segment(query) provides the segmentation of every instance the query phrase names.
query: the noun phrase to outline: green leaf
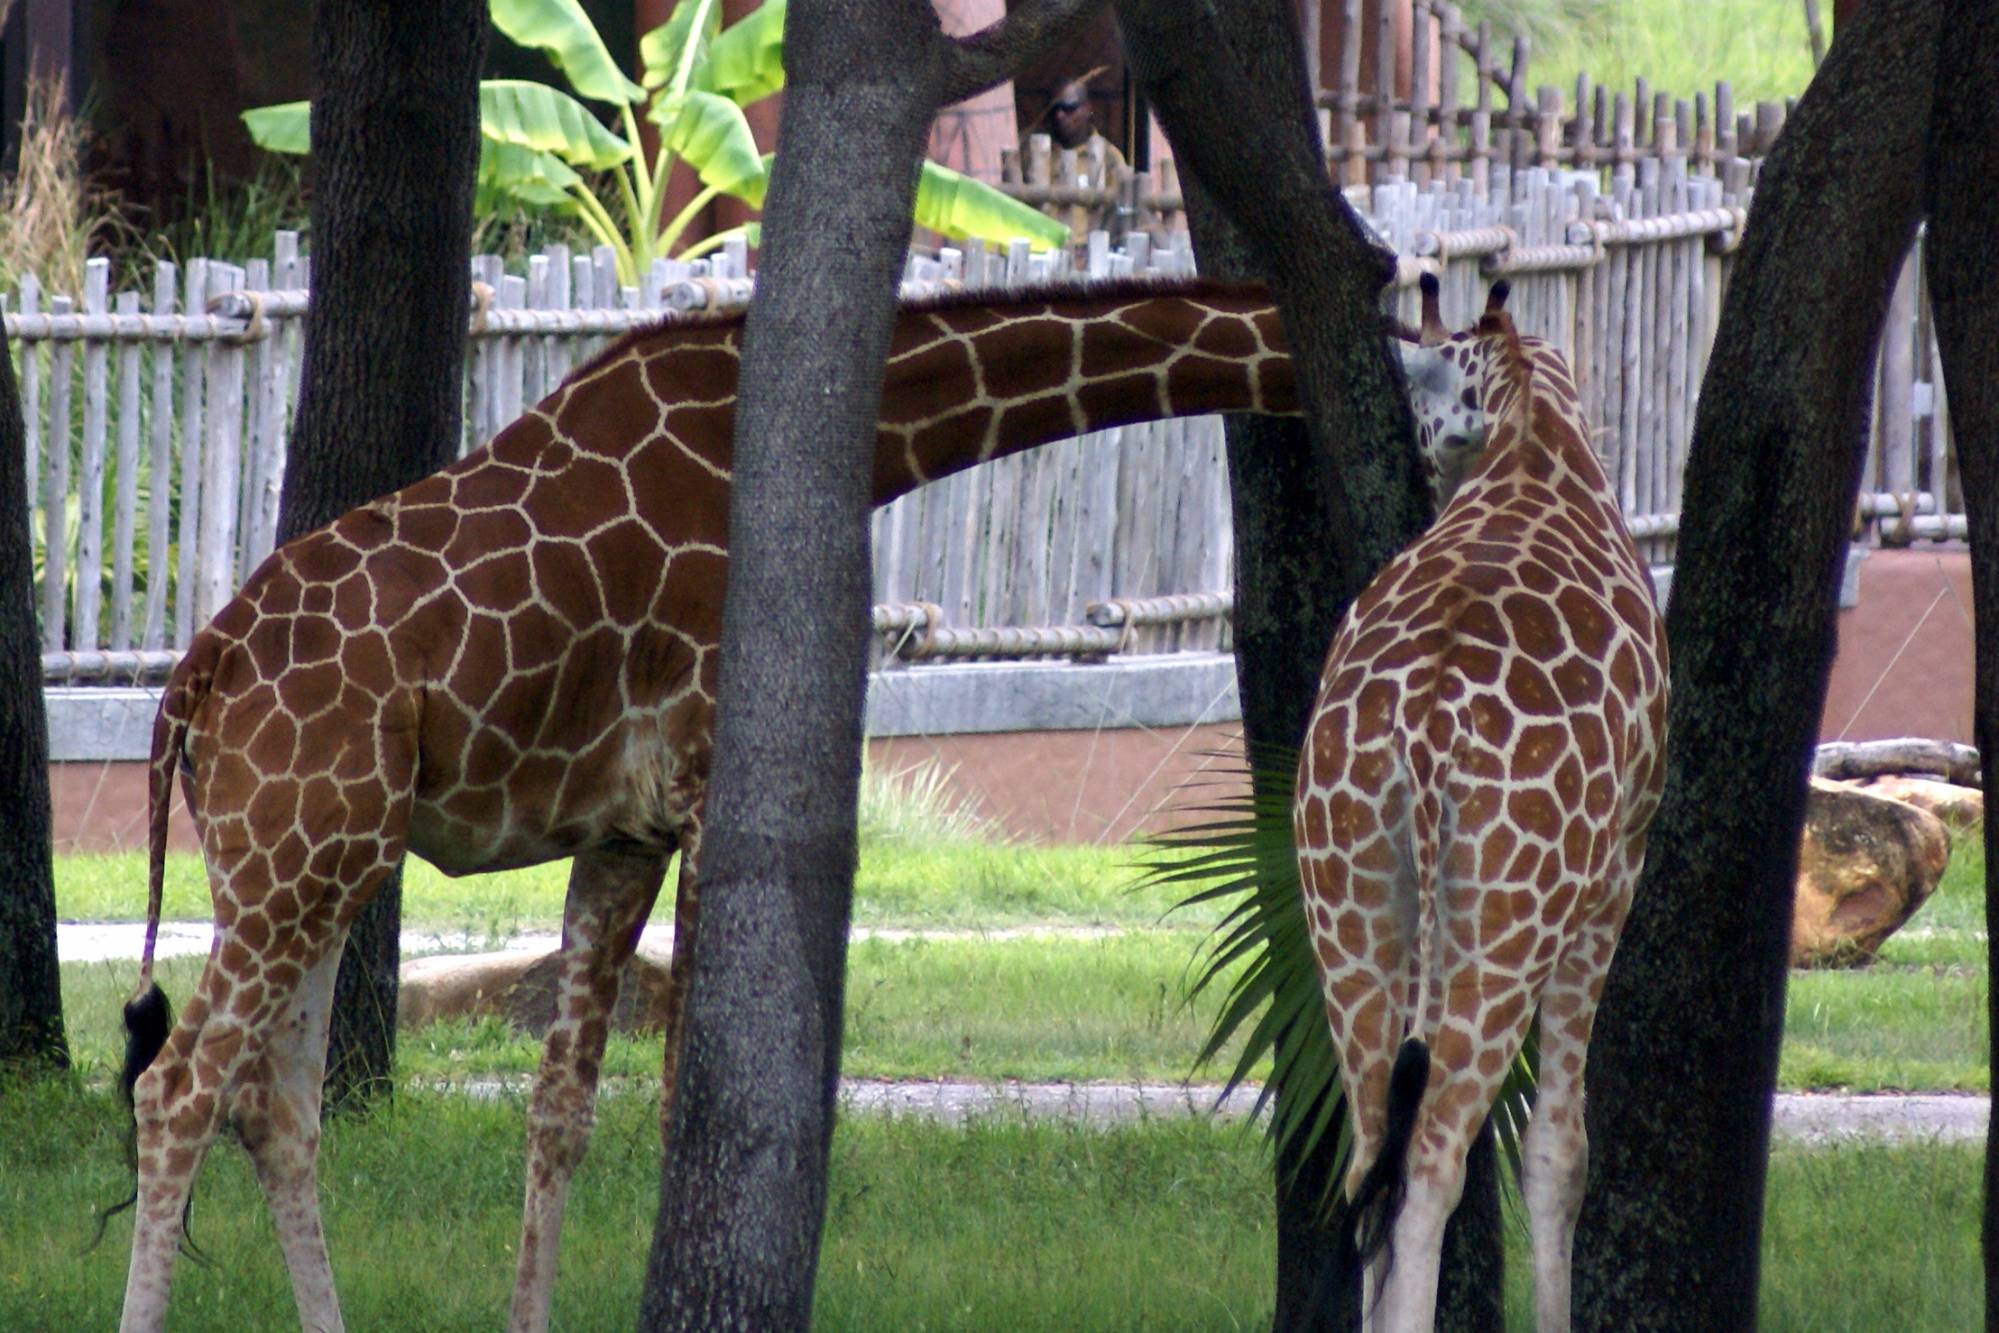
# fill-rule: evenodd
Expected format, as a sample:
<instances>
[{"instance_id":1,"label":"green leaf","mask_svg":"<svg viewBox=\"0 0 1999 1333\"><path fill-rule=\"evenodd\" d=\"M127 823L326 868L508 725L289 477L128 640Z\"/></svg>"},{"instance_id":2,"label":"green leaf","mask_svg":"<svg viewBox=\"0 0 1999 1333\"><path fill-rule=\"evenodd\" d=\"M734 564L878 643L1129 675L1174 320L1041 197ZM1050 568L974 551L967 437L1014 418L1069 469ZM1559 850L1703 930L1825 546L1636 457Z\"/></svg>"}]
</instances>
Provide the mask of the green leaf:
<instances>
[{"instance_id":1,"label":"green leaf","mask_svg":"<svg viewBox=\"0 0 1999 1333\"><path fill-rule=\"evenodd\" d=\"M621 164L632 156L632 146L605 128L580 102L552 87L524 80L488 80L480 85L482 132L487 140L555 154L573 166L600 170Z\"/></svg>"},{"instance_id":2,"label":"green leaf","mask_svg":"<svg viewBox=\"0 0 1999 1333\"><path fill-rule=\"evenodd\" d=\"M720 6L717 0L680 0L668 21L644 35L639 44L642 72L641 82L650 91L667 86L679 68L688 42L693 40L704 44L720 30ZM702 31L697 38L691 31L697 11L703 14Z\"/></svg>"},{"instance_id":3,"label":"green leaf","mask_svg":"<svg viewBox=\"0 0 1999 1333\"><path fill-rule=\"evenodd\" d=\"M303 155L310 152L310 103L302 101L250 109L240 113L252 141L269 151Z\"/></svg>"},{"instance_id":4,"label":"green leaf","mask_svg":"<svg viewBox=\"0 0 1999 1333\"><path fill-rule=\"evenodd\" d=\"M568 191L583 179L557 156L534 149L488 139L483 141L477 179L480 189L530 206L547 207L572 202Z\"/></svg>"},{"instance_id":5,"label":"green leaf","mask_svg":"<svg viewBox=\"0 0 1999 1333\"><path fill-rule=\"evenodd\" d=\"M662 128L666 146L696 171L703 184L761 207L768 182L768 164L758 149L741 107L727 98L709 92L691 92L678 99L664 99L654 108L654 116Z\"/></svg>"},{"instance_id":6,"label":"green leaf","mask_svg":"<svg viewBox=\"0 0 1999 1333\"><path fill-rule=\"evenodd\" d=\"M1046 215L981 182L926 160L916 193L915 223L953 238L971 238L1002 243L1023 236L1040 249L1060 249L1068 244L1070 233L1067 224Z\"/></svg>"},{"instance_id":7,"label":"green leaf","mask_svg":"<svg viewBox=\"0 0 1999 1333\"><path fill-rule=\"evenodd\" d=\"M631 105L644 99L644 89L623 74L578 0L490 0L490 12L495 26L516 43L544 51L581 96L618 105Z\"/></svg>"},{"instance_id":8,"label":"green leaf","mask_svg":"<svg viewBox=\"0 0 1999 1333\"><path fill-rule=\"evenodd\" d=\"M780 90L784 86L783 33L786 15L786 0L765 0L764 4L728 28L708 43L705 59L695 76L697 87L723 95L739 105L747 105Z\"/></svg>"}]
</instances>

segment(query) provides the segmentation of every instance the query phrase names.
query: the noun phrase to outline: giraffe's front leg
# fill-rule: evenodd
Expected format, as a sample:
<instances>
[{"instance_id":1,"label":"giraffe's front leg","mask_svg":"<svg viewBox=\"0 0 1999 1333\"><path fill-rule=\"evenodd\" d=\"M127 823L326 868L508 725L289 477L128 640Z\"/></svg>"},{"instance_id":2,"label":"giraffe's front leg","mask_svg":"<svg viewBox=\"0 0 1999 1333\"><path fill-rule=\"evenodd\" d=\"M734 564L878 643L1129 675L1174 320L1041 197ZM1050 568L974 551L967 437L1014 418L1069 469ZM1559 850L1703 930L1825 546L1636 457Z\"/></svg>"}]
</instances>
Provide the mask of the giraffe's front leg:
<instances>
[{"instance_id":1,"label":"giraffe's front leg","mask_svg":"<svg viewBox=\"0 0 1999 1333\"><path fill-rule=\"evenodd\" d=\"M518 1267L508 1328L518 1333L547 1329L562 1218L569 1180L588 1147L602 1057L623 967L631 956L664 877L665 854L627 854L596 850L580 854L573 860L558 971L556 1009L530 1105L526 1189Z\"/></svg>"}]
</instances>

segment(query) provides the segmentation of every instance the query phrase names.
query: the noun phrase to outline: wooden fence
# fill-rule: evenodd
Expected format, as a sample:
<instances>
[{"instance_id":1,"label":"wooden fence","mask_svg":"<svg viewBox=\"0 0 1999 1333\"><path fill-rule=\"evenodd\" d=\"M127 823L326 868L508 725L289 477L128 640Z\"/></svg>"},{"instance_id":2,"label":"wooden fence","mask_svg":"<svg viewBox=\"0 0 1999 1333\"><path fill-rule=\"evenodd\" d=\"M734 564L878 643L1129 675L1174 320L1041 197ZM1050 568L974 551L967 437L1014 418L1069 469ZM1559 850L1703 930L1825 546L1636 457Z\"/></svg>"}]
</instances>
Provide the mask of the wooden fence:
<instances>
[{"instance_id":1,"label":"wooden fence","mask_svg":"<svg viewBox=\"0 0 1999 1333\"><path fill-rule=\"evenodd\" d=\"M237 266L206 260L159 267L147 292L109 293L107 266L94 260L79 304L23 283L5 319L19 359L40 554L44 644L50 676L71 679L157 673L271 548L298 367L307 273L293 236L279 235L272 258ZM1492 276L1508 275L1521 328L1557 341L1569 355L1629 520L1655 561L1670 562L1693 409L1746 202L1747 170L1700 176L1678 158L1646 158L1610 173L1492 165L1484 180L1386 182L1347 193L1400 255L1403 317L1413 319L1417 275L1441 273L1448 320L1469 319ZM875 518L877 629L906 656L1080 654L1225 645L1232 544L1219 423L1211 419L1124 428L989 465L902 499ZM465 445L484 441L609 336L672 311L748 299L740 249L694 267L657 265L638 288L618 286L607 256L550 251L508 274L494 258L476 260ZM1962 536L1964 530L1925 299L1913 260L1895 299L1878 372L1875 442L1861 507L1883 541ZM1120 253L1093 235L1079 263L1015 247L911 258L908 290L1188 268L1186 248L1161 249L1136 230Z\"/></svg>"}]
</instances>

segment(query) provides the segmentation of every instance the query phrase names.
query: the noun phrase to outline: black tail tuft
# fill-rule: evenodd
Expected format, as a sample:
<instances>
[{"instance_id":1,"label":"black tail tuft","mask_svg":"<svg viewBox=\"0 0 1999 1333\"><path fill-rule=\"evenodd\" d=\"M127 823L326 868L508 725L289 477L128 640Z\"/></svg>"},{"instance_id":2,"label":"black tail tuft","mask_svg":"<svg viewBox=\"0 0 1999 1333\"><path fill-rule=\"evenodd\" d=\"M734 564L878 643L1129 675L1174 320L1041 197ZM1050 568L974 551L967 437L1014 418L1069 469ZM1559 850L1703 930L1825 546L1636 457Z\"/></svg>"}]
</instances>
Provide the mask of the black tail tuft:
<instances>
[{"instance_id":1,"label":"black tail tuft","mask_svg":"<svg viewBox=\"0 0 1999 1333\"><path fill-rule=\"evenodd\" d=\"M1378 1155L1363 1177L1352 1202L1357 1260L1364 1267L1378 1255L1386 1255L1385 1271L1393 1266L1393 1229L1404 1200L1408 1151L1413 1138L1417 1114L1429 1078L1430 1052L1423 1040L1412 1037L1402 1044L1391 1073L1387 1099L1385 1137Z\"/></svg>"},{"instance_id":2,"label":"black tail tuft","mask_svg":"<svg viewBox=\"0 0 1999 1333\"><path fill-rule=\"evenodd\" d=\"M135 1083L163 1049L172 1026L172 1008L164 993L156 983L125 1004L123 1013L127 1034L126 1057L119 1076L119 1089L129 1109L133 1106ZM137 1197L136 1183L133 1192L125 1199L101 1210L97 1214L95 1234L88 1249L93 1249L101 1242L108 1219L134 1206ZM136 1122L135 1115L126 1138L127 1166L137 1175ZM185 1235L186 1221L184 1214L183 1229Z\"/></svg>"},{"instance_id":3,"label":"black tail tuft","mask_svg":"<svg viewBox=\"0 0 1999 1333\"><path fill-rule=\"evenodd\" d=\"M126 1057L119 1079L119 1086L127 1104L131 1105L137 1080L156 1058L166 1041L172 1025L172 1009L163 991L155 983L124 1006L123 1014L127 1033Z\"/></svg>"}]
</instances>

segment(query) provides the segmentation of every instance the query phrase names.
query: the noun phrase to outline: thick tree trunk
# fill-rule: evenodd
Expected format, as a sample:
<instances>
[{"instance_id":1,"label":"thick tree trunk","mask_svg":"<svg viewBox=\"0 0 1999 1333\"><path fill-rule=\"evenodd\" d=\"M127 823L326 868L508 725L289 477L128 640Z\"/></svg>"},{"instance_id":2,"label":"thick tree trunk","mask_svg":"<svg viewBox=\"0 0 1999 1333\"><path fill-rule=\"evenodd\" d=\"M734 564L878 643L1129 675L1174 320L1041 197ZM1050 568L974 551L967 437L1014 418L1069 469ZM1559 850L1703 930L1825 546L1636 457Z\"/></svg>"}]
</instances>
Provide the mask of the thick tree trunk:
<instances>
[{"instance_id":1,"label":"thick tree trunk","mask_svg":"<svg viewBox=\"0 0 1999 1333\"><path fill-rule=\"evenodd\" d=\"M471 197L479 145L477 81L490 26L487 6L474 0L411 6L388 0L324 0L314 6L312 49L317 94L312 109L315 186L312 206L313 284L305 325L306 355L279 519L280 541L317 528L361 503L415 481L456 457L462 426L462 368L468 328ZM394 1054L401 872L397 872L356 919L339 972L329 1045L327 1102L334 1109L388 1087Z\"/></svg>"},{"instance_id":2,"label":"thick tree trunk","mask_svg":"<svg viewBox=\"0 0 1999 1333\"><path fill-rule=\"evenodd\" d=\"M1999 66L1999 7L1983 4L1953 19L1939 54L1928 158L1929 229L1925 247L1927 273L1948 394L1953 435L1965 490L1972 563L1976 652L1975 731L1985 791L1999 790L1999 596L1999 196L1999 105L1992 97L1988 76ZM1999 1151L1988 1137L1983 1224L1984 1269L1988 1328L1999 1315ZM1987 936L1999 927L1999 819L1985 820ZM1999 954L1988 954L1988 1022L1990 1034L1999 1034Z\"/></svg>"},{"instance_id":3,"label":"thick tree trunk","mask_svg":"<svg viewBox=\"0 0 1999 1333\"><path fill-rule=\"evenodd\" d=\"M25 440L18 389L4 333L0 330L0 847L6 850L0 861L0 1066L25 1061L66 1068L68 1060L61 1009L53 890L48 736L43 692L25 468Z\"/></svg>"},{"instance_id":4,"label":"thick tree trunk","mask_svg":"<svg viewBox=\"0 0 1999 1333\"><path fill-rule=\"evenodd\" d=\"M1683 527L1667 629L1673 658L1668 780L1635 906L1609 979L1589 1070L1591 1186L1578 1239L1575 1306L1579 1327L1606 1329L1750 1328L1755 1322L1764 1174L1781 1028L1798 828L1834 641L1835 593L1864 452L1870 358L1892 283L1915 225L1938 20L1935 0L1873 0L1837 41L1764 167L1702 391L1686 475Z\"/></svg>"},{"instance_id":5,"label":"thick tree trunk","mask_svg":"<svg viewBox=\"0 0 1999 1333\"><path fill-rule=\"evenodd\" d=\"M1372 388L1361 415L1384 432L1346 445L1385 456L1375 474L1357 480L1330 463L1335 447L1312 448L1306 427L1295 422L1237 417L1227 424L1236 552L1235 643L1245 736L1254 752L1267 744L1297 750L1316 695L1319 671L1339 620L1352 597L1427 520L1427 499L1411 473L1398 475L1394 462L1414 458L1401 392L1380 366L1382 341L1374 301L1383 274L1355 221L1323 182L1311 192L1331 208L1297 210L1289 240L1260 228L1256 240L1228 220L1196 166L1186 175L1192 227L1203 270L1211 276L1268 276L1285 267L1288 255L1331 234L1350 271L1300 283L1286 313L1293 328L1318 329L1341 323L1356 329L1342 345L1315 348L1322 361L1340 358L1344 377L1357 362ZM1356 1328L1359 1315L1358 1275L1342 1263L1346 1209L1321 1210L1335 1171L1337 1134L1328 1134L1309 1158L1284 1148L1276 1157L1274 1187L1277 1228L1275 1328ZM1287 133L1259 141L1297 161L1318 161L1320 152L1289 7L1280 0L1254 0L1217 10L1217 23L1247 82L1256 86ZM1493 1155L1487 1138L1472 1160L1466 1201L1448 1232L1438 1325L1449 1330L1499 1327L1503 1255ZM1239 133L1220 145L1196 145L1188 139L1215 128L1177 103L1160 108L1183 165L1246 151ZM1402 531L1383 531L1366 547L1327 540L1335 515L1356 510L1400 517ZM1310 303L1337 280L1343 304L1332 311ZM1160 40L1162 30L1127 24L1127 41ZM1136 69L1171 59L1152 50L1132 57ZM1239 210L1260 207L1238 189L1228 200ZM1206 97L1226 105L1235 94L1216 87Z\"/></svg>"},{"instance_id":6,"label":"thick tree trunk","mask_svg":"<svg viewBox=\"0 0 1999 1333\"><path fill-rule=\"evenodd\" d=\"M880 390L922 147L936 103L912 64L936 37L936 17L921 0L833 0L792 6L786 32L786 106L765 214L762 269L745 329L730 510L731 566L724 612L717 739L703 844L703 917L641 1322L646 1329L805 1328L810 1317L839 1059L866 657L869 487Z\"/></svg>"},{"instance_id":7,"label":"thick tree trunk","mask_svg":"<svg viewBox=\"0 0 1999 1333\"><path fill-rule=\"evenodd\" d=\"M793 0L785 30L786 106L766 209L762 271L744 331L730 506L731 567L724 607L715 752L702 849L703 912L641 1319L645 1328L804 1328L810 1321L841 1040L866 661L871 476L881 389L923 144L934 111L1007 77L1025 54L1067 35L1089 7L1085 0L1030 0L996 27L959 41L944 38L928 0Z\"/></svg>"}]
</instances>

